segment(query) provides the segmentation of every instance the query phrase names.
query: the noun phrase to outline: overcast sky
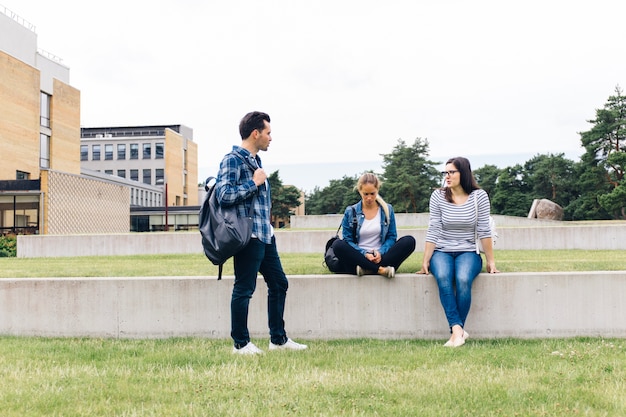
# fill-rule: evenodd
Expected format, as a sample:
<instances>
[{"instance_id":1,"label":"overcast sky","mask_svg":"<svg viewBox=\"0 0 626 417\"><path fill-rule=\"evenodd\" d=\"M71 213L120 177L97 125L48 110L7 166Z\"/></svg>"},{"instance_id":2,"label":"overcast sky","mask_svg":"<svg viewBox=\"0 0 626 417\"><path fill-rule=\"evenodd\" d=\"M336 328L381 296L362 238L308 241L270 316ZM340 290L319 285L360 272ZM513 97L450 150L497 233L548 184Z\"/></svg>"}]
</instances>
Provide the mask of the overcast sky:
<instances>
[{"instance_id":1,"label":"overcast sky","mask_svg":"<svg viewBox=\"0 0 626 417\"><path fill-rule=\"evenodd\" d=\"M266 166L382 160L380 154L390 153L400 138L411 145L417 136L429 140L431 156L443 156L527 153L581 153L579 132L588 130L596 109L602 108L617 85L626 85L626 54L624 50L625 0L421 1L320 0L316 1L192 0L113 0L102 2L59 0L0 0L1 4L36 26L39 47L57 56L70 68L70 84L81 91L81 126L90 127L159 124L183 124L192 128L199 148L200 177L214 173L223 155L240 142L237 123L246 112L259 109L271 115L273 139L269 151L261 155Z\"/></svg>"}]
</instances>

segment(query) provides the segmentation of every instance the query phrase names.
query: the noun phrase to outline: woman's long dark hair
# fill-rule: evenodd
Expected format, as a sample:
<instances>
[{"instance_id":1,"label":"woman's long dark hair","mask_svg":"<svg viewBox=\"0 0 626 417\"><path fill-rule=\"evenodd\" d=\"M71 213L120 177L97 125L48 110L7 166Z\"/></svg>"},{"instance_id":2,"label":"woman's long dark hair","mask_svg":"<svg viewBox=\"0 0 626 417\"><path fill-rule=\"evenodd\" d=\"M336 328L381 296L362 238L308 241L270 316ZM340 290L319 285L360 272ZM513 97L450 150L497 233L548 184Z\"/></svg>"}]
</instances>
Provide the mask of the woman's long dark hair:
<instances>
[{"instance_id":1,"label":"woman's long dark hair","mask_svg":"<svg viewBox=\"0 0 626 417\"><path fill-rule=\"evenodd\" d=\"M454 157L446 161L446 165L453 164L459 172L460 178L460 184L464 191L469 195L473 191L480 188L476 181L474 177L471 169L471 165L468 159L463 157ZM449 203L454 203L451 189L447 187L444 187L445 198Z\"/></svg>"}]
</instances>

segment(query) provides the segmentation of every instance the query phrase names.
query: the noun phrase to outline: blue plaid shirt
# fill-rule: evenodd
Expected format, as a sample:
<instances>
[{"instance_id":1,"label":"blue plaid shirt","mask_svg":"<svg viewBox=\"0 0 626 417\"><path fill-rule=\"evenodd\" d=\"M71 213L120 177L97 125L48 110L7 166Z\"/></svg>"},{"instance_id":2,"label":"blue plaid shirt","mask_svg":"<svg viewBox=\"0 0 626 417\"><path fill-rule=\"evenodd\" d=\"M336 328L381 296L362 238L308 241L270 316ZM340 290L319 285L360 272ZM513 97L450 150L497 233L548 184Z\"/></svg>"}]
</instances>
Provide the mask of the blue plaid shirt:
<instances>
[{"instance_id":1,"label":"blue plaid shirt","mask_svg":"<svg viewBox=\"0 0 626 417\"><path fill-rule=\"evenodd\" d=\"M218 202L225 207L237 204L237 209L240 216L245 216L250 206L253 194L257 193L256 203L251 214L253 218L253 235L266 244L270 244L273 233L270 217L271 205L269 181L257 188L253 180L253 170L262 166L260 157L251 155L249 151L239 146L233 146L232 152L225 155L221 162L216 181L216 194Z\"/></svg>"}]
</instances>

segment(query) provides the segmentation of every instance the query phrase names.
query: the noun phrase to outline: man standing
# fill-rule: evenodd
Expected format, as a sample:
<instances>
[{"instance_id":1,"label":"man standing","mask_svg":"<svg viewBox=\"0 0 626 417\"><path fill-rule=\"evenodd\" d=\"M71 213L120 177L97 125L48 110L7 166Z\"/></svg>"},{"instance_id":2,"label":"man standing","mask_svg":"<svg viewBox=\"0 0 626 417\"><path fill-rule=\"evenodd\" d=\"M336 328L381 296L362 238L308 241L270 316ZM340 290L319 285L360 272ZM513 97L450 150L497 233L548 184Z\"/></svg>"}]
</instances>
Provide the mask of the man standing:
<instances>
[{"instance_id":1,"label":"man standing","mask_svg":"<svg viewBox=\"0 0 626 417\"><path fill-rule=\"evenodd\" d=\"M247 114L240 121L239 129L242 140L241 146L233 146L232 152L224 156L220 166L216 184L216 193L219 203L224 206L236 205L240 215L244 216L252 202L253 194L257 194L256 202L250 211L253 221L252 237L248 245L233 257L235 280L231 300L231 336L234 342L233 354L260 354L264 352L251 342L247 324L249 302L256 288L257 272L261 273L268 287L268 318L270 338L269 349L283 349L300 350L307 349L306 345L297 343L287 337L283 319L288 281L283 269L277 249L270 217L271 206L270 189L266 174L262 167L258 151L267 151L271 140L270 117L265 113L255 111Z\"/></svg>"}]
</instances>

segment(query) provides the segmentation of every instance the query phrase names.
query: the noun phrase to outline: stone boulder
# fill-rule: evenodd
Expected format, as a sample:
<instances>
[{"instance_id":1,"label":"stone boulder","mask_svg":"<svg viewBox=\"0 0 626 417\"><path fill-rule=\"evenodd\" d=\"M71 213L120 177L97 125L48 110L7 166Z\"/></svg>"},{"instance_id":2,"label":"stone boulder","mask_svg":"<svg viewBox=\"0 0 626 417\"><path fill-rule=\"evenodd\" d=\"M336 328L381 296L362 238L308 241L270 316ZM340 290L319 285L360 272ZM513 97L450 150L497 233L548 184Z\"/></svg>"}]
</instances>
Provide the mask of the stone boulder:
<instances>
[{"instance_id":1,"label":"stone boulder","mask_svg":"<svg viewBox=\"0 0 626 417\"><path fill-rule=\"evenodd\" d=\"M540 199L537 203L535 207L535 214L537 219L552 220L562 220L564 213L563 208L557 204L547 199Z\"/></svg>"}]
</instances>

